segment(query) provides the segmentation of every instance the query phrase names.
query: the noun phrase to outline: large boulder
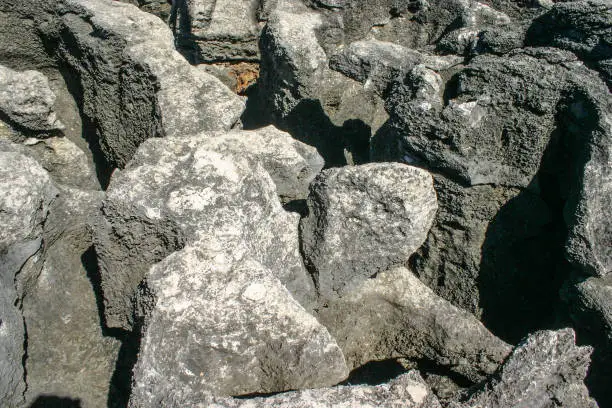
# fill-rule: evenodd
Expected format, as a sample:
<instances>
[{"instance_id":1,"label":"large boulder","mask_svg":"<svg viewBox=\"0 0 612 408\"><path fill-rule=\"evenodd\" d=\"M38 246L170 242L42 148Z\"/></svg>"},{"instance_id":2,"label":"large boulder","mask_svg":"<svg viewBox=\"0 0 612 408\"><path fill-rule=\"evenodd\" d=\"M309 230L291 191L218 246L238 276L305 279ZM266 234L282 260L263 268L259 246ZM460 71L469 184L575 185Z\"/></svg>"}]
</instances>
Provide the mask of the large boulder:
<instances>
[{"instance_id":1,"label":"large boulder","mask_svg":"<svg viewBox=\"0 0 612 408\"><path fill-rule=\"evenodd\" d=\"M30 70L21 72L15 71L0 64L0 120L8 120L12 124L26 131L38 133L43 132L56 133L65 127L57 117L54 107L56 97L50 88L47 78L40 72Z\"/></svg>"},{"instance_id":2,"label":"large boulder","mask_svg":"<svg viewBox=\"0 0 612 408\"><path fill-rule=\"evenodd\" d=\"M347 377L348 372L342 352L327 330L298 304L272 271L247 255L241 256L241 248L232 247L232 243L216 241L207 237L205 242L198 242L170 256L152 268L147 275L147 285L153 309L145 320L146 328L134 373L134 386L131 398L132 406L160 406L167 400L182 398L195 402L209 395L228 396L275 392L335 385Z\"/></svg>"},{"instance_id":3,"label":"large boulder","mask_svg":"<svg viewBox=\"0 0 612 408\"><path fill-rule=\"evenodd\" d=\"M589 397L589 393L583 382L590 363L591 347L576 346L573 329L564 329L556 331L539 331L526 338L512 353L497 374L463 404L451 404L451 408L474 408L479 407L498 408L514 406L541 408L556 406L576 408L597 408L597 403Z\"/></svg>"},{"instance_id":4,"label":"large boulder","mask_svg":"<svg viewBox=\"0 0 612 408\"><path fill-rule=\"evenodd\" d=\"M424 170L398 163L377 163L324 170L313 182L308 200L309 214L301 223L302 249L306 263L315 275L319 294L324 297L332 298L351 290L352 286L395 265L405 263L408 259L424 241L435 216L437 204L431 176Z\"/></svg>"},{"instance_id":5,"label":"large boulder","mask_svg":"<svg viewBox=\"0 0 612 408\"><path fill-rule=\"evenodd\" d=\"M56 53L78 80L84 118L90 128L95 131L102 154L111 167L124 167L140 143L149 138L156 137L191 134L206 130L227 130L237 123L244 108L244 102L217 79L203 71L191 66L175 49L172 32L160 19L131 5L107 0L66 0L59 6L62 12L58 20L52 20L41 27L49 43L56 43Z\"/></svg>"},{"instance_id":6,"label":"large boulder","mask_svg":"<svg viewBox=\"0 0 612 408\"><path fill-rule=\"evenodd\" d=\"M255 397L244 400L239 399L207 398L195 401L189 396L176 397L172 395L170 400L165 401L167 408L176 408L186 406L191 406L195 408L263 408L272 406L280 408L322 408L345 407L376 408L394 408L398 407L411 408L440 408L439 403L417 371L411 371L394 379L388 383L377 385L339 386L335 387L296 391L270 396ZM130 408L147 408L148 406L132 400L130 404Z\"/></svg>"},{"instance_id":7,"label":"large boulder","mask_svg":"<svg viewBox=\"0 0 612 408\"><path fill-rule=\"evenodd\" d=\"M511 351L511 347L493 335L476 319L469 313L456 307L438 296L407 269L400 267L377 274L376 278L365 281L358 287L343 297L328 303L325 308L321 308L318 315L320 320L338 341L345 355L350 368L357 368L368 362L403 358L419 361L428 361L439 367L443 367L473 382L479 382L495 372L500 364Z\"/></svg>"},{"instance_id":8,"label":"large boulder","mask_svg":"<svg viewBox=\"0 0 612 408\"><path fill-rule=\"evenodd\" d=\"M159 139L147 141L127 168L114 174L109 187L103 210L104 216L96 231L96 250L100 263L105 301L106 322L111 327L133 328L134 315L140 308L136 294L149 268L172 253L203 236L217 237L229 243L240 242L241 251L248 251L265 266L275 272L296 298L307 307L314 302L314 289L312 279L304 268L298 245L298 215L285 212L281 206L274 183L262 166L253 164L260 162L280 178L296 180L289 174L295 169L287 162L281 166L271 158L278 153L278 145L295 150L282 153L297 158L303 158L286 135L266 129L259 136L251 132L226 135L211 135L199 137ZM236 153L244 145L239 136L261 141L266 133L279 139L276 143L263 144L247 153ZM237 165L233 156L241 158Z\"/></svg>"}]
</instances>

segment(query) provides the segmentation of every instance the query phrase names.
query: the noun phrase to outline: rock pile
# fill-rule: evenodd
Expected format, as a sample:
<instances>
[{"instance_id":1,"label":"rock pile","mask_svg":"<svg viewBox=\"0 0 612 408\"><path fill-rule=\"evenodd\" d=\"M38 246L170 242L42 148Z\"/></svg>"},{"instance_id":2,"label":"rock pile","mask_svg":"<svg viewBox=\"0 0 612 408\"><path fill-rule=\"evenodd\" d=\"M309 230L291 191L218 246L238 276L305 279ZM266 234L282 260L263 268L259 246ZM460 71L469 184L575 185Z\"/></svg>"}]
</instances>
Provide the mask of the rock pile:
<instances>
[{"instance_id":1,"label":"rock pile","mask_svg":"<svg viewBox=\"0 0 612 408\"><path fill-rule=\"evenodd\" d=\"M612 377L612 100L610 90L612 51L612 8L607 1L413 0L192 0L0 0L0 405L8 407L312 407L467 408L612 406L608 388Z\"/></svg>"}]
</instances>

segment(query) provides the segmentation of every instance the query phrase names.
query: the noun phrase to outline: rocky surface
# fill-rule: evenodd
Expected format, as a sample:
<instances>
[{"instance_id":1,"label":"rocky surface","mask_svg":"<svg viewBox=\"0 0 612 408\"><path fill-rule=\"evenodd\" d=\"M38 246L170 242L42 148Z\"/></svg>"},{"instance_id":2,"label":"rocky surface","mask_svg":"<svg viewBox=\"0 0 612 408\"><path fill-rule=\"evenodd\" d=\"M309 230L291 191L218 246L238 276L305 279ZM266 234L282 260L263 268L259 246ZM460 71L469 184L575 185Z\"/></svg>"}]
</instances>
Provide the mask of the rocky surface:
<instances>
[{"instance_id":1,"label":"rocky surface","mask_svg":"<svg viewBox=\"0 0 612 408\"><path fill-rule=\"evenodd\" d=\"M61 130L65 127L58 118L54 110L56 96L49 87L47 78L38 71L28 71L18 72L4 66L0 65L0 119L7 120L13 124L27 131L53 133Z\"/></svg>"},{"instance_id":2,"label":"rocky surface","mask_svg":"<svg viewBox=\"0 0 612 408\"><path fill-rule=\"evenodd\" d=\"M557 331L542 331L532 334L515 349L505 363L498 374L485 385L482 390L477 392L463 405L451 405L455 407L500 407L514 406L537 407L559 406L593 408L598 406L589 394L583 382L588 368L592 349L588 347L580 347L575 345L574 333L570 328Z\"/></svg>"},{"instance_id":3,"label":"rocky surface","mask_svg":"<svg viewBox=\"0 0 612 408\"><path fill-rule=\"evenodd\" d=\"M436 197L431 177L427 172L417 168L395 163L379 163L325 170L312 184L308 202L309 215L302 220L300 228L303 251L306 263L314 274L319 294L325 298L332 298L347 292L364 280L386 270L391 266L404 263L424 241L433 221L437 207Z\"/></svg>"},{"instance_id":4,"label":"rocky surface","mask_svg":"<svg viewBox=\"0 0 612 408\"><path fill-rule=\"evenodd\" d=\"M612 11L608 1L490 0L246 0L238 3L221 0L0 0L0 406L179 407L490 407L611 406L612 356L609 291L612 265L612 100L610 93Z\"/></svg>"},{"instance_id":5,"label":"rocky surface","mask_svg":"<svg viewBox=\"0 0 612 408\"><path fill-rule=\"evenodd\" d=\"M493 335L469 313L454 306L436 295L406 268L399 267L378 274L376 278L368 280L342 298L331 302L319 311L319 320L330 329L333 336L337 338L351 368L357 368L370 361L379 361L400 358L431 361L474 382L480 381L496 371L498 366L510 352L511 347Z\"/></svg>"}]
</instances>

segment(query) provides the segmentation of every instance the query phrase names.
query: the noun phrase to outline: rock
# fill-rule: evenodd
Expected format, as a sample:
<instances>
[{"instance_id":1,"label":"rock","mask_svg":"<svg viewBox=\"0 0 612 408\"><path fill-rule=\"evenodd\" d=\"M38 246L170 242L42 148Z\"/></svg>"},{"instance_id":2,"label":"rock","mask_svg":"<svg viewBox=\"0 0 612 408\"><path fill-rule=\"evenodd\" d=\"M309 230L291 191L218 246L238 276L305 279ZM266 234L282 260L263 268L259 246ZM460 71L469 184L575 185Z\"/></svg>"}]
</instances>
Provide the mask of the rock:
<instances>
[{"instance_id":1,"label":"rock","mask_svg":"<svg viewBox=\"0 0 612 408\"><path fill-rule=\"evenodd\" d=\"M22 311L27 333L27 357L25 364L27 375L27 386L26 398L28 405L49 394L80 401L81 407L98 407L106 405L110 386L120 345L117 339L103 334L96 296L93 285L96 279L91 265L86 269L93 259L91 233L88 224L98 214L104 194L100 192L84 191L62 187L58 199L52 204L44 228L44 247L33 268L36 273L24 277Z\"/></svg>"},{"instance_id":2,"label":"rock","mask_svg":"<svg viewBox=\"0 0 612 408\"><path fill-rule=\"evenodd\" d=\"M315 274L319 293L324 297L335 297L351 290L352 286L392 266L406 262L408 258L424 241L436 213L437 203L431 177L427 172L417 168L395 163L379 163L326 170L317 177L311 186L311 192L308 198L309 216L301 221L302 250L307 264Z\"/></svg>"},{"instance_id":3,"label":"rock","mask_svg":"<svg viewBox=\"0 0 612 408\"><path fill-rule=\"evenodd\" d=\"M557 331L540 331L531 335L515 349L501 368L499 373L490 380L464 404L455 404L450 407L474 408L486 406L491 408L512 406L541 407L559 406L580 408L597 407L597 403L589 397L588 391L583 382L589 366L592 348L586 346L580 347L575 345L574 332L570 328Z\"/></svg>"},{"instance_id":4,"label":"rock","mask_svg":"<svg viewBox=\"0 0 612 408\"><path fill-rule=\"evenodd\" d=\"M417 371L411 371L385 384L377 385L342 386L290 392L267 397L257 397L247 400L211 398L193 403L193 408L262 408L272 406L282 408L329 408L336 407L389 408L401 407L410 408L439 408L440 404L419 375ZM177 408L193 401L186 399L178 398L167 402L167 408ZM147 406L134 404L130 408L144 408Z\"/></svg>"},{"instance_id":5,"label":"rock","mask_svg":"<svg viewBox=\"0 0 612 408\"><path fill-rule=\"evenodd\" d=\"M239 249L222 242L207 239L207 243L196 243L170 256L152 268L147 277L148 287L154 299L154 308L145 321L146 330L135 370L131 406L157 406L169 399L185 399L185 405L193 405L207 395L227 396L274 392L334 385L349 376L341 350L326 329L322 326L298 304L271 271L247 255L240 260Z\"/></svg>"},{"instance_id":6,"label":"rock","mask_svg":"<svg viewBox=\"0 0 612 408\"><path fill-rule=\"evenodd\" d=\"M163 20L166 21L170 18L171 6L172 1L164 0L118 0L123 2L133 4L137 6L142 10L153 14L159 17Z\"/></svg>"},{"instance_id":7,"label":"rock","mask_svg":"<svg viewBox=\"0 0 612 408\"><path fill-rule=\"evenodd\" d=\"M529 30L527 40L527 45L538 46L552 46L571 51L591 66L601 72L609 87L612 87L612 70L609 63L612 59L612 7L607 0L590 0L588 1L560 2L556 3L549 10L534 21Z\"/></svg>"},{"instance_id":8,"label":"rock","mask_svg":"<svg viewBox=\"0 0 612 408\"><path fill-rule=\"evenodd\" d=\"M206 139L191 138L192 148L178 137L173 147L169 141L153 140L146 142L125 171L116 171L111 181L103 209L104 218L96 230L96 249L100 264L105 301L106 320L109 327L133 328L135 311L140 309L136 296L138 288L150 267L187 244L205 236L222 240L233 247L239 246L241 253L249 253L265 267L273 271L299 301L307 307L314 301L313 282L303 265L298 246L298 215L285 212L276 196L276 189L271 178L259 164L253 164L246 153L232 154L232 149L238 150L241 145L232 146L230 141L238 136L228 136L214 148L208 147ZM251 150L262 163L275 164L268 159L276 154L273 147L268 153L263 146L258 152ZM260 131L261 139L266 132L273 135L271 129ZM288 174L277 167L273 174ZM292 157L301 157L296 150ZM212 134L209 140L216 140Z\"/></svg>"},{"instance_id":9,"label":"rock","mask_svg":"<svg viewBox=\"0 0 612 408\"><path fill-rule=\"evenodd\" d=\"M54 106L56 97L49 87L48 80L42 73L30 70L21 72L15 71L0 64L0 115L7 119L13 124L26 131L51 133L61 131L64 127L54 111Z\"/></svg>"},{"instance_id":10,"label":"rock","mask_svg":"<svg viewBox=\"0 0 612 408\"><path fill-rule=\"evenodd\" d=\"M227 0L196 0L183 3L177 0L176 11L176 17L171 17L171 25L176 25L179 45L192 61L197 63L206 62L233 61L259 61L258 41L261 29L258 10L262 0L250 0L238 2L234 2Z\"/></svg>"},{"instance_id":11,"label":"rock","mask_svg":"<svg viewBox=\"0 0 612 408\"><path fill-rule=\"evenodd\" d=\"M469 313L458 308L436 295L406 268L399 267L379 274L374 278L366 281L342 298L332 301L319 311L319 319L338 341L346 357L349 368L356 368L370 361L379 361L397 358L406 358L419 361L426 360L460 375L474 382L479 382L495 372L498 366L511 351L511 347L493 335Z\"/></svg>"},{"instance_id":12,"label":"rock","mask_svg":"<svg viewBox=\"0 0 612 408\"><path fill-rule=\"evenodd\" d=\"M3 406L16 407L22 405L25 389L23 360L25 353L24 348L26 337L23 318L20 311L21 293L15 286L15 279L28 259L38 252L41 246L42 226L46 219L49 208L55 197L57 191L46 172L32 159L19 153L19 147L0 141L0 226L0 302L0 348L2 352L0 359L0 402Z\"/></svg>"},{"instance_id":13,"label":"rock","mask_svg":"<svg viewBox=\"0 0 612 408\"><path fill-rule=\"evenodd\" d=\"M43 26L46 38L57 43L57 53L80 83L83 115L97 135L102 153L111 167L124 167L140 143L151 137L191 134L207 130L227 130L237 122L244 108L244 102L214 77L188 64L175 49L171 31L161 20L128 4L98 0L65 0L61 6L63 11L60 19Z\"/></svg>"},{"instance_id":14,"label":"rock","mask_svg":"<svg viewBox=\"0 0 612 408\"><path fill-rule=\"evenodd\" d=\"M287 133L281 131L272 126L268 126L257 130L249 131L236 130L228 132L219 131L202 133L195 136L177 137L162 139L150 144L145 144L142 148L143 154L153 156L159 151L187 152L198 147L203 147L222 154L233 154L246 157L259 162L271 177L275 184L277 192L283 202L306 199L310 183L321 170L324 164L323 160L314 148L304 144L294 139Z\"/></svg>"},{"instance_id":15,"label":"rock","mask_svg":"<svg viewBox=\"0 0 612 408\"><path fill-rule=\"evenodd\" d=\"M479 315L482 308L486 325L505 340L517 341L529 331L554 322L557 293L570 268L564 257L584 273L602 276L608 268L609 224L602 215L609 199L610 139L609 98L605 85L570 53L546 48L526 48L503 56L481 55L472 59L469 64L437 72L418 64L402 82L396 84L386 102L391 118L372 146L375 160L397 160L421 166L439 174L436 185L441 210L428 240L411 264L416 273L448 300ZM512 327L523 328L513 334L507 331ZM583 216L593 220L588 225Z\"/></svg>"}]
</instances>

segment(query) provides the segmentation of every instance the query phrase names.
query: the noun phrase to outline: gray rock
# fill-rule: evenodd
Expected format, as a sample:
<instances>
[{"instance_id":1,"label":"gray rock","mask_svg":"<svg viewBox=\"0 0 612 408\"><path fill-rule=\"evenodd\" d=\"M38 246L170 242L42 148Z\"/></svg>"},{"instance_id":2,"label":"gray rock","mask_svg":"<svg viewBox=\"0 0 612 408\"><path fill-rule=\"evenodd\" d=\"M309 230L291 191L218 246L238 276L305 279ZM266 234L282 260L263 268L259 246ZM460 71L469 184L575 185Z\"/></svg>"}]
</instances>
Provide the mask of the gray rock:
<instances>
[{"instance_id":1,"label":"gray rock","mask_svg":"<svg viewBox=\"0 0 612 408\"><path fill-rule=\"evenodd\" d=\"M392 266L404 263L424 241L435 216L437 204L431 176L424 170L396 163L378 163L326 170L317 177L311 186L311 192L308 198L309 216L301 221L302 250L307 264L315 275L320 296L332 298L350 290L352 286Z\"/></svg>"},{"instance_id":2,"label":"gray rock","mask_svg":"<svg viewBox=\"0 0 612 408\"><path fill-rule=\"evenodd\" d=\"M193 402L189 399L179 398L166 402L168 408L177 408L183 406L187 403L196 408L262 408L272 406L282 408L322 408L345 407L376 408L439 408L440 404L431 392L417 371L411 371L394 379L388 383L374 386L365 385L337 387L295 391L268 397L258 397L246 400L232 399L209 398L202 401ZM144 408L148 405L133 405L132 408Z\"/></svg>"},{"instance_id":3,"label":"gray rock","mask_svg":"<svg viewBox=\"0 0 612 408\"><path fill-rule=\"evenodd\" d=\"M15 278L28 260L37 253L41 245L42 225L46 219L49 208L57 192L47 173L32 159L19 153L18 147L4 142L0 142L0 226L0 303L0 348L2 352L0 359L0 402L3 406L16 407L22 405L25 389L23 359L24 358L25 330L20 310L21 292L15 287Z\"/></svg>"},{"instance_id":4,"label":"gray rock","mask_svg":"<svg viewBox=\"0 0 612 408\"><path fill-rule=\"evenodd\" d=\"M244 102L214 77L189 65L175 49L171 31L160 19L128 4L98 0L65 0L61 6L61 18L44 26L45 34L49 39L57 42L57 54L70 68L73 75L79 79L82 92L82 110L85 117L95 131L103 154L111 166L124 167L140 143L151 137L191 134L206 130L227 130L237 122L244 108Z\"/></svg>"},{"instance_id":5,"label":"gray rock","mask_svg":"<svg viewBox=\"0 0 612 408\"><path fill-rule=\"evenodd\" d=\"M22 305L23 321L27 329L27 357L25 364L27 375L27 389L26 398L28 405L40 397L50 395L78 400L83 408L106 406L111 382L120 345L117 339L103 335L96 297L92 283L96 281L95 271L84 267L95 259L91 249L92 241L88 224L98 214L104 194L100 192L61 188L60 195L51 207L44 228L44 248L33 267L34 273L29 273L22 280L23 300Z\"/></svg>"},{"instance_id":6,"label":"gray rock","mask_svg":"<svg viewBox=\"0 0 612 408\"><path fill-rule=\"evenodd\" d=\"M612 70L609 65L612 58L612 7L608 0L590 0L588 1L558 2L545 13L534 21L528 32L527 44L535 46L553 46L573 52L590 65L601 72L610 88L612 84Z\"/></svg>"},{"instance_id":7,"label":"gray rock","mask_svg":"<svg viewBox=\"0 0 612 408\"><path fill-rule=\"evenodd\" d=\"M177 1L176 17L177 21L171 21L171 25L176 25L179 45L183 50L195 62L244 61L259 61L258 41L261 28L258 12L262 0L250 0L237 2L228 0L196 0L182 3Z\"/></svg>"},{"instance_id":8,"label":"gray rock","mask_svg":"<svg viewBox=\"0 0 612 408\"><path fill-rule=\"evenodd\" d=\"M236 130L228 132L219 131L202 133L194 136L167 138L148 144L143 145L141 154L153 156L159 151L188 152L200 146L224 154L232 154L249 158L260 162L275 183L277 192L283 202L306 199L310 183L321 170L324 164L323 160L314 148L304 144L294 139L287 133L281 131L272 126L268 126L257 130L249 131Z\"/></svg>"},{"instance_id":9,"label":"gray rock","mask_svg":"<svg viewBox=\"0 0 612 408\"><path fill-rule=\"evenodd\" d=\"M169 18L171 13L171 5L172 1L164 0L118 0L123 2L133 4L137 6L142 10L153 14L159 17L166 22Z\"/></svg>"},{"instance_id":10,"label":"gray rock","mask_svg":"<svg viewBox=\"0 0 612 408\"><path fill-rule=\"evenodd\" d=\"M61 131L64 127L54 111L54 106L56 97L50 88L47 78L41 73L36 71L28 71L18 72L4 66L0 65L0 115L7 119L13 124L27 131L40 132L54 132Z\"/></svg>"},{"instance_id":11,"label":"gray rock","mask_svg":"<svg viewBox=\"0 0 612 408\"><path fill-rule=\"evenodd\" d=\"M458 407L473 408L486 406L492 408L513 406L534 408L556 406L579 408L597 408L597 403L589 397L589 393L583 382L590 363L591 347L580 347L575 345L574 332L570 328L557 331L540 331L531 335L515 349L501 368L499 373L490 380L464 404L450 405L454 408Z\"/></svg>"},{"instance_id":12,"label":"gray rock","mask_svg":"<svg viewBox=\"0 0 612 408\"><path fill-rule=\"evenodd\" d=\"M180 399L190 407L208 395L227 396L274 392L335 385L349 375L341 350L325 328L301 307L271 271L230 243L204 237L206 242L197 242L170 256L152 268L147 277L148 287L154 298L154 308L145 321L146 329L134 374L134 384L130 407L165 405L165 400Z\"/></svg>"},{"instance_id":13,"label":"gray rock","mask_svg":"<svg viewBox=\"0 0 612 408\"><path fill-rule=\"evenodd\" d=\"M207 145L207 138L193 138L186 143L177 137L174 143L157 139L146 142L125 171L114 172L103 209L104 217L96 231L96 250L100 261L107 324L111 327L132 328L134 314L139 308L136 293L149 268L186 244L205 236L216 237L233 246L239 241L243 251L251 253L260 263L274 272L300 302L307 306L314 301L313 282L303 265L298 246L298 215L285 212L282 208L272 179L260 165L251 164L248 153L233 154L232 150L240 150L239 143L232 147L231 140L237 136L220 136L208 135L212 148ZM274 165L274 161L266 161L278 152L271 144L250 152L262 162ZM277 167L273 172L277 175L288 175L287 171ZM295 158L302 158L297 149L291 155ZM271 129L260 131L262 140ZM241 159L237 164L234 156Z\"/></svg>"},{"instance_id":14,"label":"gray rock","mask_svg":"<svg viewBox=\"0 0 612 408\"><path fill-rule=\"evenodd\" d=\"M356 368L370 361L378 361L399 358L407 358L413 360L427 360L458 374L474 382L479 382L495 372L499 365L510 352L511 347L493 335L476 319L469 313L454 306L436 295L406 268L399 267L379 274L375 278L365 281L350 293L339 299L332 301L319 311L319 319L338 341L345 355L350 368Z\"/></svg>"}]
</instances>

